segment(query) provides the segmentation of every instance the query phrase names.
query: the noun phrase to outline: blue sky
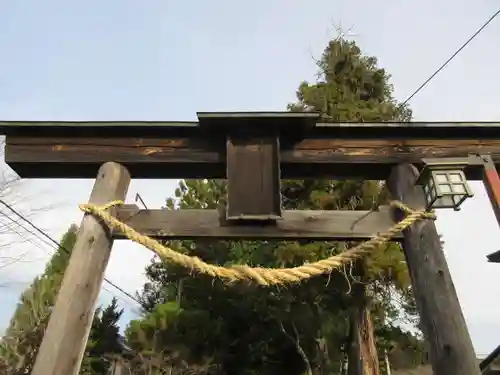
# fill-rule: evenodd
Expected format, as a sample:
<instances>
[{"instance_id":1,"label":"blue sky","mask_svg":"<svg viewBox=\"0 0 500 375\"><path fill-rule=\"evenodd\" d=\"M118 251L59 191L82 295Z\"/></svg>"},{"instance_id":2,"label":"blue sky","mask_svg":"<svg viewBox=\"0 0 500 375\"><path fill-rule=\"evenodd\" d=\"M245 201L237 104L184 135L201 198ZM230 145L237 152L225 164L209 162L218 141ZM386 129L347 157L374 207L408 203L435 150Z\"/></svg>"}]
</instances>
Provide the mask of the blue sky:
<instances>
[{"instance_id":1,"label":"blue sky","mask_svg":"<svg viewBox=\"0 0 500 375\"><path fill-rule=\"evenodd\" d=\"M386 1L287 0L240 2L219 0L182 2L149 0L63 1L6 0L0 3L0 120L194 120L196 111L239 110L283 110L295 96L295 91L302 80L313 80L315 72L313 57L319 55L329 39L337 35L335 25L340 25L356 39L365 53L377 56L380 64L391 74L396 96L403 100L415 89L499 7L498 0ZM445 212L439 215L438 226L446 242L445 251L477 352L484 355L499 344L500 285L498 277L499 265L486 264L485 255L500 249L498 228L481 185L473 184L476 195L459 213ZM500 79L498 75L500 18L495 21L427 87L410 102L417 120L498 120L500 116ZM7 196L23 213L50 204L52 210L32 215L32 220L58 239L71 222L79 222L82 217L76 205L87 200L92 184L90 180L24 180ZM27 252L23 261L0 270L0 329L6 326L21 291L43 267L51 248L32 242L0 248L3 256ZM130 292L140 288L144 280L143 269L151 257L147 251L131 243L116 243L106 276ZM132 183L129 199L139 192L150 207L160 206L176 185L175 181L138 181ZM124 321L134 316L134 303L123 301ZM103 290L100 301L107 302L112 294ZM6 243L17 238L13 235L0 237Z\"/></svg>"}]
</instances>

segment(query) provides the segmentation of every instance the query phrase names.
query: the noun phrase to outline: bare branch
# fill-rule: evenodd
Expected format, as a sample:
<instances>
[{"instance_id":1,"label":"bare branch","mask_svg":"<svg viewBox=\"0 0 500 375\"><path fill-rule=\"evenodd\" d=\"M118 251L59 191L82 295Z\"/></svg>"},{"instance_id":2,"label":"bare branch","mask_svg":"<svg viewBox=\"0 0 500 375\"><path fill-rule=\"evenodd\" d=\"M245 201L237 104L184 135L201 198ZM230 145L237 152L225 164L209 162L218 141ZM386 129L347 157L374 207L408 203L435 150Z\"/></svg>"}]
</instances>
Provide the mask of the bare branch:
<instances>
[{"instance_id":1,"label":"bare branch","mask_svg":"<svg viewBox=\"0 0 500 375\"><path fill-rule=\"evenodd\" d=\"M296 348L298 353L304 361L304 365L306 366L306 370L305 374L309 375L313 375L311 364L309 358L308 358L306 353L300 344L300 339L298 331L294 322L292 322L292 326L294 331L295 337L294 337L286 331L283 325L282 321L278 321L278 323L282 332L289 340L293 342Z\"/></svg>"}]
</instances>

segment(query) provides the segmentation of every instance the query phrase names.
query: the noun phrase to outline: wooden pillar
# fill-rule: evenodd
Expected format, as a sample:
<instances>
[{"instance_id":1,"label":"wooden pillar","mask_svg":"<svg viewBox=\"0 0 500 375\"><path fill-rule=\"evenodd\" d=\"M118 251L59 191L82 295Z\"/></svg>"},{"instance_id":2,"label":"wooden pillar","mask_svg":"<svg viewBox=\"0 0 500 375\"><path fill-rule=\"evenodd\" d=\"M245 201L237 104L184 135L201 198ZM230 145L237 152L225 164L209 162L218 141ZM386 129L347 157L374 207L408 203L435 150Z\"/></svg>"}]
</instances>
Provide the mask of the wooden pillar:
<instances>
[{"instance_id":1,"label":"wooden pillar","mask_svg":"<svg viewBox=\"0 0 500 375\"><path fill-rule=\"evenodd\" d=\"M500 227L500 177L497 171L494 163L490 156L481 156L484 163L484 169L483 182L495 215L495 216Z\"/></svg>"},{"instance_id":2,"label":"wooden pillar","mask_svg":"<svg viewBox=\"0 0 500 375\"><path fill-rule=\"evenodd\" d=\"M420 314L423 332L429 344L431 364L435 375L480 375L473 347L461 309L436 228L433 221L418 221L404 232L403 245L417 307ZM412 165L404 164L394 168L387 182L387 186L393 198L402 202L415 209L422 209L425 205L422 188L415 185L419 172ZM402 219L404 214L398 210L396 215L398 220Z\"/></svg>"},{"instance_id":3,"label":"wooden pillar","mask_svg":"<svg viewBox=\"0 0 500 375\"><path fill-rule=\"evenodd\" d=\"M64 278L41 345L37 356L32 375L78 375L86 346L95 310L95 303L99 294L105 271L109 259L113 241L106 225L102 224L91 215L87 214L83 218ZM129 173L123 166L109 161L100 168L88 203L100 205L115 200L124 200L131 180Z\"/></svg>"}]
</instances>

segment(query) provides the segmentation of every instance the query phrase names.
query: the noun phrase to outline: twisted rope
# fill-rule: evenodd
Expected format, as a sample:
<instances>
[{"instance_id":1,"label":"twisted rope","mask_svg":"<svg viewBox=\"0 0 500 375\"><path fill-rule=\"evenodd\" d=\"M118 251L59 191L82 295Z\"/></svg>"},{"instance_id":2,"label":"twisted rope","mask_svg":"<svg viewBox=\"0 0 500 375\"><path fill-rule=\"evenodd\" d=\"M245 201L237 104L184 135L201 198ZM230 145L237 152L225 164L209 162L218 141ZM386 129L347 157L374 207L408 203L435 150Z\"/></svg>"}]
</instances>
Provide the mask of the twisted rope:
<instances>
[{"instance_id":1,"label":"twisted rope","mask_svg":"<svg viewBox=\"0 0 500 375\"><path fill-rule=\"evenodd\" d=\"M313 263L304 264L298 267L277 269L273 268L253 267L246 265L235 265L227 267L209 264L197 257L183 254L176 251L147 236L140 234L131 227L121 222L107 212L109 208L124 203L121 201L114 201L102 206L90 204L82 204L78 207L86 213L91 214L105 222L112 230L116 230L124 234L129 239L144 246L152 251L165 261L169 261L190 270L213 277L218 277L233 282L245 280L254 282L263 286L294 283L316 276L328 273L367 254L375 248L389 241L397 234L419 220L428 219L434 220L436 218L433 213L425 211L415 211L398 201L392 201L391 205L404 211L407 215L403 220L397 223L386 232L377 235L369 240L341 253Z\"/></svg>"}]
</instances>

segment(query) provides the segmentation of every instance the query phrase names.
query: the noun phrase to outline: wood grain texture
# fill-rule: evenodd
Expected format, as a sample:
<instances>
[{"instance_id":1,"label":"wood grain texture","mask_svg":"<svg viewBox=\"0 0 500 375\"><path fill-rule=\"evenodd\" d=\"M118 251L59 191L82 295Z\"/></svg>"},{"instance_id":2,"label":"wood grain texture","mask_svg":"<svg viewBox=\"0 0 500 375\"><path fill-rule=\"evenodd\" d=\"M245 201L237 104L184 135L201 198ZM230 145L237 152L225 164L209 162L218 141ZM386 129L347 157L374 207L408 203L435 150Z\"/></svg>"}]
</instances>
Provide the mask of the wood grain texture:
<instances>
[{"instance_id":1,"label":"wood grain texture","mask_svg":"<svg viewBox=\"0 0 500 375\"><path fill-rule=\"evenodd\" d=\"M380 207L379 211L283 211L283 220L278 220L274 223L255 225L232 225L221 218L220 212L216 210L197 210L193 209L172 211L163 209L149 210L140 210L134 205L125 205L109 211L120 220L142 234L161 239L191 239L218 238L230 240L249 239L247 240L268 239L292 240L297 239L324 240L365 240L390 228L393 224L389 208L385 207ZM114 231L113 238L124 239L122 234ZM396 236L395 241L402 237Z\"/></svg>"},{"instance_id":2,"label":"wood grain texture","mask_svg":"<svg viewBox=\"0 0 500 375\"><path fill-rule=\"evenodd\" d=\"M95 311L95 304L99 293L110 254L113 240L107 227L103 225L91 215L85 215L80 226L76 242L73 248L69 263L41 345L37 356L32 375L78 375ZM100 205L116 200L123 200L126 195L130 180L130 175L124 167L118 164L110 162L103 165L100 169L92 192L90 196L89 203Z\"/></svg>"},{"instance_id":3,"label":"wood grain texture","mask_svg":"<svg viewBox=\"0 0 500 375\"><path fill-rule=\"evenodd\" d=\"M228 194L227 211L227 218L231 220L268 220L281 217L280 169L279 160L279 138L267 136L262 138L234 137L228 137L227 144L227 190Z\"/></svg>"},{"instance_id":4,"label":"wood grain texture","mask_svg":"<svg viewBox=\"0 0 500 375\"><path fill-rule=\"evenodd\" d=\"M225 139L193 138L151 138L125 137L121 138L55 137L48 138L40 137L33 138L8 136L5 151L5 160L21 177L44 178L92 178L102 163L112 160L124 164L135 178L226 178L226 162ZM354 178L380 180L388 177L392 167L400 163L422 164L422 159L445 157L465 157L470 154L490 154L495 165L500 166L500 139L452 139L414 139L410 140L398 139L366 139L358 140L306 139L290 145L281 145L280 157L282 178ZM467 178L478 181L483 178L482 168L469 168Z\"/></svg>"},{"instance_id":5,"label":"wood grain texture","mask_svg":"<svg viewBox=\"0 0 500 375\"><path fill-rule=\"evenodd\" d=\"M500 227L500 177L494 163L490 156L483 156L484 168L483 183L487 192L492 208L498 224Z\"/></svg>"},{"instance_id":6,"label":"wood grain texture","mask_svg":"<svg viewBox=\"0 0 500 375\"><path fill-rule=\"evenodd\" d=\"M403 247L408 266L417 307L420 315L423 332L428 342L432 367L435 375L481 375L476 359L472 343L458 299L435 224L431 221L419 221L404 231ZM418 171L411 165L405 164L395 167L387 182L387 186L394 199L401 201L415 209L422 209L425 205L422 188L414 185L418 177ZM398 211L396 219L400 220L404 215Z\"/></svg>"}]
</instances>

